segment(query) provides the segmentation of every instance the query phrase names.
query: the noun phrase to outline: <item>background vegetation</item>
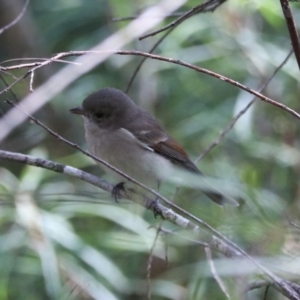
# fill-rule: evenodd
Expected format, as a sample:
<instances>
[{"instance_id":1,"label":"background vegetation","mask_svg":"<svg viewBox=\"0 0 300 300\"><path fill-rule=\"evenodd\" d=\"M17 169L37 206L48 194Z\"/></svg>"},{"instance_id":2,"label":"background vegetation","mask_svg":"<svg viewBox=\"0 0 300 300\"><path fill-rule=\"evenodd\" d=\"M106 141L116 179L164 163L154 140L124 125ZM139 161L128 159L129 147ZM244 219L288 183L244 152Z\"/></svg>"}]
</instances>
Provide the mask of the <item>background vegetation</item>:
<instances>
[{"instance_id":1,"label":"background vegetation","mask_svg":"<svg viewBox=\"0 0 300 300\"><path fill-rule=\"evenodd\" d=\"M165 232L155 235L162 219L155 219L152 213L126 200L116 204L108 193L74 178L32 166L0 160L0 299L145 299L149 288L147 281L151 269L151 299L226 299L226 294L220 287L213 272L204 247L196 242L193 235L166 221L162 223ZM300 157L298 149L299 120L285 111L256 99L255 104L243 115L223 140L197 164L205 174L224 179L229 193L242 198L239 208L219 207L194 190L181 189L174 202L220 231L268 268L282 278L297 282L299 278L299 229L289 222L299 223L299 187ZM218 73L258 90L287 56L291 48L291 42L279 1L269 0L227 0L213 12L197 14L179 25L160 43L155 53L190 63ZM223 81L178 65L152 60L146 60L128 93L140 106L151 112L159 119L166 130L186 148L194 160L213 142L236 115L253 99L253 95ZM160 1L79 0L31 0L23 17L18 23L0 35L0 63L2 67L23 63L28 61L4 61L23 58L50 58L54 53L76 50L87 50L127 25L129 21L113 21L113 18L134 16ZM78 105L90 93L108 85L125 91L141 57L112 55L102 63L76 80L34 114L37 118L59 134L85 148L82 120L70 114L68 110ZM44 129L26 120L1 143L1 149L33 155L79 168L113 182L111 178L101 172L92 160L49 135ZM232 260L212 249L212 261L231 299L284 299L274 288L261 288L242 293L255 281L262 278L249 262ZM293 55L270 83L263 94L296 110L300 110L299 91L299 69ZM12 108L3 100L22 99L29 94L29 76L7 92L0 95L0 111L3 116ZM0 28L11 22L22 10L25 1L11 0L0 0ZM34 76L33 89L38 88L65 65L62 61L39 69ZM123 48L147 52L164 33L140 41L136 39ZM0 81L1 91L15 79L2 70ZM177 12L184 12L199 4L197 0L188 0ZM296 23L300 15L299 2L291 4ZM167 187L161 192L171 198L174 192ZM9 72L17 77L25 73L22 69ZM177 18L168 17L157 29Z\"/></svg>"}]
</instances>

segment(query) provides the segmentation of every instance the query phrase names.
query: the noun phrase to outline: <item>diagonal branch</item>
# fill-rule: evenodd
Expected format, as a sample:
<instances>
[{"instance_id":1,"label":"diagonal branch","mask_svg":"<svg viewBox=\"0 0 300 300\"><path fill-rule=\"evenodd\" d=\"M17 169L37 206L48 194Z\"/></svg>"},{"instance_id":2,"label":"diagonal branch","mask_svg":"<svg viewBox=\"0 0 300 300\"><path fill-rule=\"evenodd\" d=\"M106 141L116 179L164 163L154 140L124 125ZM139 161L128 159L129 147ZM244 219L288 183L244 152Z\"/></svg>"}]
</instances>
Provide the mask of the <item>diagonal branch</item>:
<instances>
[{"instance_id":1,"label":"diagonal branch","mask_svg":"<svg viewBox=\"0 0 300 300\"><path fill-rule=\"evenodd\" d=\"M209 1L202 3L201 4L196 6L190 10L184 13L178 18L172 22L160 29L144 35L139 38L139 40L142 40L148 37L153 36L168 29L173 28L177 26L187 19L196 14L200 12L214 11L214 10L224 2L227 0L209 0Z\"/></svg>"},{"instance_id":2,"label":"diagonal branch","mask_svg":"<svg viewBox=\"0 0 300 300\"><path fill-rule=\"evenodd\" d=\"M292 12L288 0L280 0L281 5L282 9L286 22L290 36L294 51L295 56L298 64L299 70L300 68L300 45L298 32L296 27Z\"/></svg>"},{"instance_id":3,"label":"diagonal branch","mask_svg":"<svg viewBox=\"0 0 300 300\"><path fill-rule=\"evenodd\" d=\"M130 89L135 78L140 69L145 61L146 61L147 57L144 57L138 65L135 70L132 76L131 77L126 89L125 93L128 93L129 89ZM172 28L166 32L153 46L150 50L149 53L153 53L154 51L163 40L172 32L174 28Z\"/></svg>"},{"instance_id":4,"label":"diagonal branch","mask_svg":"<svg viewBox=\"0 0 300 300\"><path fill-rule=\"evenodd\" d=\"M250 256L237 245L224 236L218 231L202 220L190 214L190 215L195 223L176 213L171 209L166 207L159 203L140 194L136 194L131 190L121 191L122 197L133 201L149 208L149 201L156 204L152 205L152 209L155 209L155 213L159 213L163 218L182 228L189 229L199 234L199 228L198 224L207 229L211 233L213 234L211 245L212 249L216 249L225 255L228 256L234 257L235 255L242 256L253 263L266 277L266 279L271 281L273 286L285 296L292 300L300 300L299 294L291 284L275 275ZM55 172L69 175L80 179L107 191L111 193L113 185L102 179L78 169L48 160L18 153L0 150L0 159L3 159L13 161L47 169Z\"/></svg>"},{"instance_id":5,"label":"diagonal branch","mask_svg":"<svg viewBox=\"0 0 300 300\"><path fill-rule=\"evenodd\" d=\"M213 143L206 148L197 158L195 162L197 163L198 162L208 153L216 146L217 146L226 135L234 126L241 116L246 113L247 110L255 103L256 99L256 97L254 97L234 118L225 128ZM262 92L268 85L275 76L279 70L283 67L290 57L292 55L293 51L291 50L287 56L281 64L275 69L273 73L266 81L263 85L258 91L258 92Z\"/></svg>"},{"instance_id":6,"label":"diagonal branch","mask_svg":"<svg viewBox=\"0 0 300 300\"><path fill-rule=\"evenodd\" d=\"M212 71L184 62L180 60L161 56L138 51L125 51L119 50L114 53L122 55L130 55L145 56L157 60L164 61L189 68L201 73L203 73L221 80L226 82L248 92L254 95L263 101L273 105L286 111L292 115L300 119L300 114L295 111L287 106L268 97L267 97L260 93L236 81L224 76Z\"/></svg>"},{"instance_id":7,"label":"diagonal branch","mask_svg":"<svg viewBox=\"0 0 300 300\"><path fill-rule=\"evenodd\" d=\"M34 157L32 156L14 152L0 150L0 159L8 160L17 162L50 170L59 173L65 174L79 179L89 183L102 189L110 193L112 192L114 185L98 177L73 167L64 165L50 160ZM133 201L147 208L155 209L155 213L159 214L165 219L183 228L191 229L194 231L199 231L199 227L191 222L185 218L176 213L172 210L153 200L147 197L140 194L137 194L131 190L124 191L120 191L122 198L128 199Z\"/></svg>"},{"instance_id":8,"label":"diagonal branch","mask_svg":"<svg viewBox=\"0 0 300 300\"><path fill-rule=\"evenodd\" d=\"M16 18L15 20L14 20L10 23L0 29L0 34L2 34L2 33L16 24L17 24L24 15L26 11L27 7L29 4L30 0L26 0L26 1L21 12L20 13Z\"/></svg>"},{"instance_id":9,"label":"diagonal branch","mask_svg":"<svg viewBox=\"0 0 300 300\"><path fill-rule=\"evenodd\" d=\"M223 292L225 294L226 298L230 299L230 296L225 285L224 284L215 267L212 257L211 251L209 247L205 247L205 250L208 262L213 276L218 284L220 288Z\"/></svg>"}]
</instances>

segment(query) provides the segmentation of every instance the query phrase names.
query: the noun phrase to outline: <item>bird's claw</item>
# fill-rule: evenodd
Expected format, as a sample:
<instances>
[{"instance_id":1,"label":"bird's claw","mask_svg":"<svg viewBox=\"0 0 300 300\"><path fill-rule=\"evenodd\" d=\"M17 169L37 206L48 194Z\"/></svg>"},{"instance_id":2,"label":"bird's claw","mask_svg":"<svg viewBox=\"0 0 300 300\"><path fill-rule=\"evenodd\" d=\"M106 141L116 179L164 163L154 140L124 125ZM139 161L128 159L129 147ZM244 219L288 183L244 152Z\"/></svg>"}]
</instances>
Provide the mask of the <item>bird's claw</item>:
<instances>
[{"instance_id":1,"label":"bird's claw","mask_svg":"<svg viewBox=\"0 0 300 300\"><path fill-rule=\"evenodd\" d=\"M124 191L125 191L124 185L125 183L123 182L121 182L117 184L113 187L111 194L113 198L114 198L117 203L120 201L118 200L122 198L121 192Z\"/></svg>"},{"instance_id":2,"label":"bird's claw","mask_svg":"<svg viewBox=\"0 0 300 300\"><path fill-rule=\"evenodd\" d=\"M161 216L163 219L163 216L160 208L158 207L159 201L158 199L154 200L150 199L148 199L146 203L146 207L147 209L151 209L153 211L155 219L156 218L158 217L156 216Z\"/></svg>"}]
</instances>

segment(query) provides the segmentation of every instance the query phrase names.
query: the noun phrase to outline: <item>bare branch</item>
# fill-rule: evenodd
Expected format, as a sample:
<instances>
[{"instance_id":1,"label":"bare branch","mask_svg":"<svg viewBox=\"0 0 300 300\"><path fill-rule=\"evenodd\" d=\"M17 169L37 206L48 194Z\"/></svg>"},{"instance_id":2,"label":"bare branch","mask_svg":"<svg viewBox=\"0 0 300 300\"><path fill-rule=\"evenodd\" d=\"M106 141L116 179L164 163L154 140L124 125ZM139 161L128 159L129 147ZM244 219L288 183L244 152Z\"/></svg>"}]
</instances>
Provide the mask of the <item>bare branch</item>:
<instances>
[{"instance_id":1,"label":"bare branch","mask_svg":"<svg viewBox=\"0 0 300 300\"><path fill-rule=\"evenodd\" d=\"M183 66L219 79L246 91L254 95L263 101L282 109L294 116L300 119L300 115L296 111L285 105L261 94L261 93L249 88L242 84L236 81L209 70L175 59L161 56L138 51L126 51L118 50L112 51L74 51L58 54L53 58L30 70L24 75L18 79L2 91L1 90L0 94L6 92L21 80L28 76L30 72L51 63L56 59L63 57L74 56L80 56L86 54L94 54L113 53L123 55L134 55L147 57L153 59L167 62ZM32 97L29 96L23 100L24 105L31 112L41 107L44 103L50 99L50 95L52 96L58 92L64 86L68 85L74 78L70 75L67 81L59 84L58 90L52 91L45 96L41 89L36 90ZM25 118L21 118L19 114L14 110L7 113L0 121L0 126L2 130L0 132L0 141L6 137L12 129L25 120ZM53 79L53 78L43 85L43 89L46 89L51 82L57 82L57 78ZM37 96L39 100L38 103L33 101Z\"/></svg>"},{"instance_id":2,"label":"bare branch","mask_svg":"<svg viewBox=\"0 0 300 300\"><path fill-rule=\"evenodd\" d=\"M156 245L159 234L161 232L161 228L162 222L160 222L160 224L158 228L156 229L156 233L155 237L153 241L152 247L151 247L147 264L147 299L150 300L151 298L151 270L153 258L153 255L154 249Z\"/></svg>"},{"instance_id":3,"label":"bare branch","mask_svg":"<svg viewBox=\"0 0 300 300\"><path fill-rule=\"evenodd\" d=\"M270 285L267 285L265 291L263 300L267 300L268 290L269 292Z\"/></svg>"},{"instance_id":4,"label":"bare branch","mask_svg":"<svg viewBox=\"0 0 300 300\"><path fill-rule=\"evenodd\" d=\"M146 53L138 51L123 51L119 50L114 53L122 55L132 55L145 56L157 60L164 61L175 64L187 67L201 73L203 73L211 76L226 82L248 92L254 95L263 101L273 105L286 111L292 115L300 119L300 114L294 110L283 104L263 95L260 93L236 81L231 79L212 71L184 62L180 60L161 56L153 54Z\"/></svg>"},{"instance_id":5,"label":"bare branch","mask_svg":"<svg viewBox=\"0 0 300 300\"><path fill-rule=\"evenodd\" d=\"M251 290L261 288L261 287L272 286L276 289L283 294L285 293L279 288L273 285L272 281L268 280L257 280L259 281L254 281L249 284L243 292L244 293L245 293ZM299 294L300 294L300 285L287 280L282 279L282 281L283 281Z\"/></svg>"},{"instance_id":6,"label":"bare branch","mask_svg":"<svg viewBox=\"0 0 300 300\"><path fill-rule=\"evenodd\" d=\"M300 226L295 223L291 221L289 221L290 224L299 229L300 229Z\"/></svg>"},{"instance_id":7,"label":"bare branch","mask_svg":"<svg viewBox=\"0 0 300 300\"><path fill-rule=\"evenodd\" d=\"M221 243L225 242L228 248L232 248L231 252L237 251L241 255L253 263L268 279L272 281L272 285L290 299L293 300L299 300L300 298L296 291L288 284L283 280L275 275L259 263L238 246L212 227L209 224L178 207L180 211L189 216L196 224L193 223L187 219L176 213L171 209L164 206L159 203L140 194L136 194L130 190L121 191L121 197L134 201L148 208L150 207L163 218L183 228L191 229L195 232L199 232L199 228L198 224L205 228L216 236L212 238L217 240L217 237L222 240ZM55 162L18 153L0 150L0 158L12 161L14 161L48 169L57 172L73 176L99 187L111 193L113 185L97 177L78 169L60 164ZM150 202L153 205L149 205Z\"/></svg>"},{"instance_id":8,"label":"bare branch","mask_svg":"<svg viewBox=\"0 0 300 300\"><path fill-rule=\"evenodd\" d=\"M210 248L206 247L205 246L205 250L206 254L209 264L211 271L213 275L213 276L217 282L219 284L220 288L228 299L230 298L229 294L226 287L225 286L216 269L212 259L212 256Z\"/></svg>"},{"instance_id":9,"label":"bare branch","mask_svg":"<svg viewBox=\"0 0 300 300\"><path fill-rule=\"evenodd\" d=\"M30 75L30 79L29 88L30 92L33 92L33 83L34 75L34 71L31 71Z\"/></svg>"},{"instance_id":10,"label":"bare branch","mask_svg":"<svg viewBox=\"0 0 300 300\"><path fill-rule=\"evenodd\" d=\"M139 38L139 40L141 40L151 36L153 36L170 28L178 26L181 23L192 16L200 12L207 11L213 11L213 10L227 0L208 0L207 2L203 3L200 4L183 14L178 18L169 24L160 29L144 35Z\"/></svg>"},{"instance_id":11,"label":"bare branch","mask_svg":"<svg viewBox=\"0 0 300 300\"><path fill-rule=\"evenodd\" d=\"M35 60L33 63L29 63L10 66L5 67L0 65L0 70L3 71L8 71L25 68L31 68L35 67L40 66L42 62L37 62L36 60L47 61L51 60L48 58L19 58L17 59L12 59L1 62L1 64L6 63L11 61L22 60ZM78 63L65 60L58 59L54 59L53 62L57 62L69 64L80 65Z\"/></svg>"},{"instance_id":12,"label":"bare branch","mask_svg":"<svg viewBox=\"0 0 300 300\"><path fill-rule=\"evenodd\" d=\"M125 92L128 93L129 89L130 89L135 78L138 72L143 64L147 58L148 57L144 57L138 65L133 74L129 82ZM153 46L150 50L149 53L153 53L154 51L163 40L172 32L174 28L172 28L164 34Z\"/></svg>"},{"instance_id":13,"label":"bare branch","mask_svg":"<svg viewBox=\"0 0 300 300\"><path fill-rule=\"evenodd\" d=\"M298 64L299 70L300 68L300 47L299 36L295 23L291 9L288 0L280 0L281 5L282 9L286 22L290 36L294 51L295 55Z\"/></svg>"},{"instance_id":14,"label":"bare branch","mask_svg":"<svg viewBox=\"0 0 300 300\"><path fill-rule=\"evenodd\" d=\"M256 280L258 281L254 281L247 285L247 286L243 292L243 293L247 293L247 292L252 290L255 289L256 289L267 286L268 285L270 285L270 282L263 280Z\"/></svg>"},{"instance_id":15,"label":"bare branch","mask_svg":"<svg viewBox=\"0 0 300 300\"><path fill-rule=\"evenodd\" d=\"M8 83L2 75L0 72L0 78L6 87L10 86L9 85ZM12 95L14 97L15 101L19 102L19 100L17 96L13 91L11 88L9 91Z\"/></svg>"},{"instance_id":16,"label":"bare branch","mask_svg":"<svg viewBox=\"0 0 300 300\"><path fill-rule=\"evenodd\" d=\"M222 249L215 248L213 244L214 244L213 238L212 241L210 243L202 242L199 241L194 239L189 238L173 230L165 229L167 228L160 227L160 232L161 232L167 235L171 234L174 235L178 236L182 239L201 246L204 247L208 247L217 251L223 254L228 257L232 257L230 256L228 256L226 251L223 252L224 248ZM240 256L238 252L234 252L236 256Z\"/></svg>"},{"instance_id":17,"label":"bare branch","mask_svg":"<svg viewBox=\"0 0 300 300\"><path fill-rule=\"evenodd\" d=\"M137 15L130 16L126 17L120 17L112 18L112 22L117 22L128 21L133 20L139 17L138 13ZM178 17L185 13L183 12L176 12L178 13L174 13L164 16L165 20L167 18ZM153 17L155 17L154 15Z\"/></svg>"},{"instance_id":18,"label":"bare branch","mask_svg":"<svg viewBox=\"0 0 300 300\"><path fill-rule=\"evenodd\" d=\"M28 155L7 151L0 150L0 159L8 160L39 167L53 171L59 173L65 174L79 179L85 181L106 191L111 193L114 185L100 178L88 173L70 166L68 166L55 162L46 159L38 158ZM140 194L136 194L131 190L127 190L125 191L121 191L121 196L126 199L131 200L147 208L155 209L155 212L162 216L162 218L167 220L177 225L182 228L192 229L194 231L199 231L199 227L191 222L185 218L176 213L171 209L164 206L151 199Z\"/></svg>"},{"instance_id":19,"label":"bare branch","mask_svg":"<svg viewBox=\"0 0 300 300\"><path fill-rule=\"evenodd\" d=\"M17 24L24 15L29 4L30 0L26 0L25 4L24 5L22 10L15 20L13 20L13 21L2 28L0 30L0 34L2 34L2 33L16 24Z\"/></svg>"},{"instance_id":20,"label":"bare branch","mask_svg":"<svg viewBox=\"0 0 300 300\"><path fill-rule=\"evenodd\" d=\"M208 153L216 146L217 146L226 135L234 126L241 116L246 113L247 110L255 103L256 99L256 97L254 97L234 118L225 128L214 142L205 149L198 157L195 161L196 163L198 162ZM266 81L263 85L258 91L258 92L262 92L268 85L275 76L277 73L284 65L288 60L292 54L294 50L290 50L289 54L287 56L281 64L275 69L273 73Z\"/></svg>"}]
</instances>

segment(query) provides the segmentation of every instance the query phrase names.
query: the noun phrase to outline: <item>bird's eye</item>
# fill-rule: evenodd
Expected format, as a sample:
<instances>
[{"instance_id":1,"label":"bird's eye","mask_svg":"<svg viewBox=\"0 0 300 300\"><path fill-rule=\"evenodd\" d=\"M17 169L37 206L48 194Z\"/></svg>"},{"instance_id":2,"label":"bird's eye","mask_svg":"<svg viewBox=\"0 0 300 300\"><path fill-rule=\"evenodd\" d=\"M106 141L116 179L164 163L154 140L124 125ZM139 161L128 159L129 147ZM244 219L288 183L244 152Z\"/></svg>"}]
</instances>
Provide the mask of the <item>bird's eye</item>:
<instances>
[{"instance_id":1,"label":"bird's eye","mask_svg":"<svg viewBox=\"0 0 300 300\"><path fill-rule=\"evenodd\" d=\"M95 115L97 119L101 119L105 117L105 114L101 112L97 112L99 113L95 113Z\"/></svg>"}]
</instances>

